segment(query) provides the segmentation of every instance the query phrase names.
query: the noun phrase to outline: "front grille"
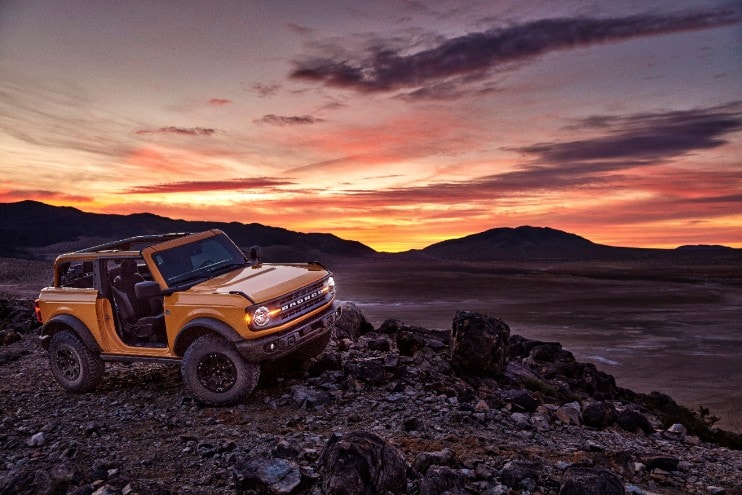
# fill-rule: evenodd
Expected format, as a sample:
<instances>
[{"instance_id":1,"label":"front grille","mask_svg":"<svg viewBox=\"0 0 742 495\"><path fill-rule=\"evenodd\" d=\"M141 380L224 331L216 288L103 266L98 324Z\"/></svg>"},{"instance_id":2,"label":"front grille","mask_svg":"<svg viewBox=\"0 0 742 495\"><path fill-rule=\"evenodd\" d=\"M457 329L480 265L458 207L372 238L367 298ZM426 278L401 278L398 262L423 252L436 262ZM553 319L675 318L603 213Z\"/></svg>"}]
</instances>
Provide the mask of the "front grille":
<instances>
[{"instance_id":1,"label":"front grille","mask_svg":"<svg viewBox=\"0 0 742 495\"><path fill-rule=\"evenodd\" d=\"M323 280L315 283L288 294L276 301L276 305L281 309L280 316L282 322L293 319L309 312L323 305L332 298L332 292L322 292L325 286Z\"/></svg>"}]
</instances>

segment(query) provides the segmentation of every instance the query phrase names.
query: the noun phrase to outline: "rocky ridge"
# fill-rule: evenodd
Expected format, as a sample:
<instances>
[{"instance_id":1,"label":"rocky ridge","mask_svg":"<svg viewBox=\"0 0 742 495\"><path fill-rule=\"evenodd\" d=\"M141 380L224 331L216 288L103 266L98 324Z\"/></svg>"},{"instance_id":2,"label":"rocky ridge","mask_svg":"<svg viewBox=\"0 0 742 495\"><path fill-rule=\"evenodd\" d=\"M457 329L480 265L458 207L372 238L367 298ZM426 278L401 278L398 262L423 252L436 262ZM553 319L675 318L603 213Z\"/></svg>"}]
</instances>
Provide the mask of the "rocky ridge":
<instances>
[{"instance_id":1,"label":"rocky ridge","mask_svg":"<svg viewBox=\"0 0 742 495\"><path fill-rule=\"evenodd\" d=\"M94 394L67 394L53 381L44 352L37 344L31 301L0 300L0 475L0 494L282 494L532 494L741 494L742 464L739 436L708 428L708 417L690 412L662 394L641 395L618 387L614 379L591 364L580 363L558 343L535 341L511 334L506 322L477 313L457 312L450 330L423 329L390 319L374 329L352 303L347 305L326 353L302 366L266 368L257 391L243 404L228 408L203 407L188 396L176 366L148 364L108 364L105 381Z\"/></svg>"}]
</instances>

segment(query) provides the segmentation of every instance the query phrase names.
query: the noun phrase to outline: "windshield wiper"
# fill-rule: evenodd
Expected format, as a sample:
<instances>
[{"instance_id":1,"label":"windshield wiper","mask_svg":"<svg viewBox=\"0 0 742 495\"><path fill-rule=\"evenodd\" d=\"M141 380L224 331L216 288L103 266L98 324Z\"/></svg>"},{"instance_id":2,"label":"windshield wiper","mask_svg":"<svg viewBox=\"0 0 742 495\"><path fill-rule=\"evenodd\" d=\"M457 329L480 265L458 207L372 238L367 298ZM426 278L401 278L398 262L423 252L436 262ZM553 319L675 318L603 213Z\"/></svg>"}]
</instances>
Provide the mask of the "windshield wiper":
<instances>
[{"instance_id":1,"label":"windshield wiper","mask_svg":"<svg viewBox=\"0 0 742 495\"><path fill-rule=\"evenodd\" d=\"M173 280L172 283L179 285L186 285L188 284L193 285L202 281L209 280L210 276L205 274L196 275L190 276L180 279Z\"/></svg>"},{"instance_id":2,"label":"windshield wiper","mask_svg":"<svg viewBox=\"0 0 742 495\"><path fill-rule=\"evenodd\" d=\"M225 273L244 266L244 263L238 263L232 262L223 265L217 264L209 268L208 271L210 274L221 273Z\"/></svg>"}]
</instances>

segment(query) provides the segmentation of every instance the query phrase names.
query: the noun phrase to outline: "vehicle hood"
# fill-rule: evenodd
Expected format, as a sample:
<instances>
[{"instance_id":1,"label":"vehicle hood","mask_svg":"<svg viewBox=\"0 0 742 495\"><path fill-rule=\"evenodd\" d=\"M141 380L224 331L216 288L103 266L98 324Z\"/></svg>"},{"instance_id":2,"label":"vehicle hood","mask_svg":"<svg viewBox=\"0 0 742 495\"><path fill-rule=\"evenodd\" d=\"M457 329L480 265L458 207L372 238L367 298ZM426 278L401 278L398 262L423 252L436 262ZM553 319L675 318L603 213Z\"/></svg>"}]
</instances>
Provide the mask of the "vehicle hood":
<instances>
[{"instance_id":1,"label":"vehicle hood","mask_svg":"<svg viewBox=\"0 0 742 495\"><path fill-rule=\"evenodd\" d=\"M192 287L190 292L227 293L242 293L256 303L261 303L291 292L318 281L329 275L328 271L318 264L263 264L256 266L247 266L213 278Z\"/></svg>"}]
</instances>

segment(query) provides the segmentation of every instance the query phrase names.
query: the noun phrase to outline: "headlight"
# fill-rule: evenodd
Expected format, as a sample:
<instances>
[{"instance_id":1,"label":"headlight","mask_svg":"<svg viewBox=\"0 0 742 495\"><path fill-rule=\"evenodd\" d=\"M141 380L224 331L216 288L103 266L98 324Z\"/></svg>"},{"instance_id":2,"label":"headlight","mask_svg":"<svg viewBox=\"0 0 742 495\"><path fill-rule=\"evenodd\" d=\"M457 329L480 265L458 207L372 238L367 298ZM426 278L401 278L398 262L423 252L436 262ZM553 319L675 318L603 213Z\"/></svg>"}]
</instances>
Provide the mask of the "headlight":
<instances>
[{"instance_id":1,"label":"headlight","mask_svg":"<svg viewBox=\"0 0 742 495\"><path fill-rule=\"evenodd\" d=\"M258 327L262 327L268 324L271 318L271 313L269 309L265 306L261 306L254 311L252 320L254 324Z\"/></svg>"},{"instance_id":2,"label":"headlight","mask_svg":"<svg viewBox=\"0 0 742 495\"><path fill-rule=\"evenodd\" d=\"M336 286L334 278L332 276L327 279L327 285L330 289L330 291L334 291Z\"/></svg>"}]
</instances>

